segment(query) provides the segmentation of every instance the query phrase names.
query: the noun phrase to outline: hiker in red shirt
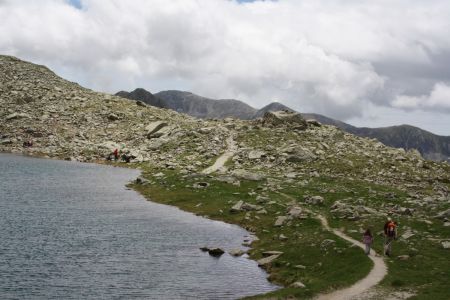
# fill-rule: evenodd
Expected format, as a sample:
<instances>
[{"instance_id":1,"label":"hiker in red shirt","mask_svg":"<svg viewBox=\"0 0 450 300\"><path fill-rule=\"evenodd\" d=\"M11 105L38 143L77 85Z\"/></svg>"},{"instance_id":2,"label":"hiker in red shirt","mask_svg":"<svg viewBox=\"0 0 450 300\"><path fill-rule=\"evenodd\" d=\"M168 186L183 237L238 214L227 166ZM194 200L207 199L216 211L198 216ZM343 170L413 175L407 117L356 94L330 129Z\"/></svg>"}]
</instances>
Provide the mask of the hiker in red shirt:
<instances>
[{"instance_id":1,"label":"hiker in red shirt","mask_svg":"<svg viewBox=\"0 0 450 300\"><path fill-rule=\"evenodd\" d=\"M397 225L389 216L384 226L385 241L384 250L384 254L390 257L392 248L392 243L397 237Z\"/></svg>"}]
</instances>

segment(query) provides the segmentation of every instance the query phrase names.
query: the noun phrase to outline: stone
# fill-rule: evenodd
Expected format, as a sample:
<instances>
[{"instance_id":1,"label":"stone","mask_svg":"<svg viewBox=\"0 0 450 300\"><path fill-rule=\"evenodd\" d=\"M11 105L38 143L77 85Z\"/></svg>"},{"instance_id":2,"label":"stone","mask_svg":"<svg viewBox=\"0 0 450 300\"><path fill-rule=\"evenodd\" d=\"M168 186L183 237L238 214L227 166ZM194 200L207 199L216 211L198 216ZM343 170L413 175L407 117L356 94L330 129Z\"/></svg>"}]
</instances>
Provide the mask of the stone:
<instances>
[{"instance_id":1,"label":"stone","mask_svg":"<svg viewBox=\"0 0 450 300\"><path fill-rule=\"evenodd\" d=\"M405 240L406 240L412 237L413 235L414 237L414 233L411 232L411 231L407 231L401 235L401 238Z\"/></svg>"},{"instance_id":2,"label":"stone","mask_svg":"<svg viewBox=\"0 0 450 300\"><path fill-rule=\"evenodd\" d=\"M244 203L245 202L241 200L240 199L237 203L230 208L230 212L232 213L236 213L242 211L242 206Z\"/></svg>"},{"instance_id":3,"label":"stone","mask_svg":"<svg viewBox=\"0 0 450 300\"><path fill-rule=\"evenodd\" d=\"M286 161L295 163L298 162L308 162L313 161L317 159L317 156L307 149L301 147L297 147L293 153L287 156Z\"/></svg>"},{"instance_id":4,"label":"stone","mask_svg":"<svg viewBox=\"0 0 450 300\"><path fill-rule=\"evenodd\" d=\"M247 253L245 252L247 251L245 251L241 249L233 249L228 252L231 256L235 256L236 257L241 256Z\"/></svg>"},{"instance_id":5,"label":"stone","mask_svg":"<svg viewBox=\"0 0 450 300\"><path fill-rule=\"evenodd\" d=\"M441 242L441 244L444 249L450 249L450 241L445 241Z\"/></svg>"},{"instance_id":6,"label":"stone","mask_svg":"<svg viewBox=\"0 0 450 300\"><path fill-rule=\"evenodd\" d=\"M323 125L320 122L314 119L310 119L305 121L308 123L306 124L311 125L316 127L320 127Z\"/></svg>"},{"instance_id":7,"label":"stone","mask_svg":"<svg viewBox=\"0 0 450 300\"><path fill-rule=\"evenodd\" d=\"M119 118L116 114L112 113L110 114L109 114L107 118L109 119L107 120L114 121L119 120Z\"/></svg>"},{"instance_id":8,"label":"stone","mask_svg":"<svg viewBox=\"0 0 450 300\"><path fill-rule=\"evenodd\" d=\"M331 239L326 239L322 241L320 247L323 248L327 248L331 245L333 245L337 242Z\"/></svg>"},{"instance_id":9,"label":"stone","mask_svg":"<svg viewBox=\"0 0 450 300\"><path fill-rule=\"evenodd\" d=\"M208 253L212 256L218 257L224 254L225 253L223 249L219 248L213 248L208 250Z\"/></svg>"},{"instance_id":10,"label":"stone","mask_svg":"<svg viewBox=\"0 0 450 300\"><path fill-rule=\"evenodd\" d=\"M160 130L164 127L168 126L168 123L161 121L157 121L151 123L145 127L147 137L150 138L151 138L153 134L154 134Z\"/></svg>"},{"instance_id":11,"label":"stone","mask_svg":"<svg viewBox=\"0 0 450 300\"><path fill-rule=\"evenodd\" d=\"M397 259L405 261L403 260L409 260L410 258L410 256L408 255L401 255L396 257L398 258Z\"/></svg>"},{"instance_id":12,"label":"stone","mask_svg":"<svg viewBox=\"0 0 450 300\"><path fill-rule=\"evenodd\" d=\"M306 269L306 266L302 265L295 265L294 267L297 269Z\"/></svg>"},{"instance_id":13,"label":"stone","mask_svg":"<svg viewBox=\"0 0 450 300\"><path fill-rule=\"evenodd\" d=\"M290 208L287 214L292 217L295 218L299 218L301 215L303 211L301 207L297 206L294 206Z\"/></svg>"},{"instance_id":14,"label":"stone","mask_svg":"<svg viewBox=\"0 0 450 300\"><path fill-rule=\"evenodd\" d=\"M303 118L301 114L294 112L285 110L287 111L283 111L267 112L263 115L262 122L263 126L273 126L288 125L295 126L296 129L302 130L307 128L307 121Z\"/></svg>"},{"instance_id":15,"label":"stone","mask_svg":"<svg viewBox=\"0 0 450 300\"><path fill-rule=\"evenodd\" d=\"M304 201L308 204L316 205L320 205L324 203L324 198L321 196L304 196Z\"/></svg>"},{"instance_id":16,"label":"stone","mask_svg":"<svg viewBox=\"0 0 450 300\"><path fill-rule=\"evenodd\" d=\"M193 188L200 189L202 189L208 187L210 184L206 182L198 182L193 184Z\"/></svg>"},{"instance_id":17,"label":"stone","mask_svg":"<svg viewBox=\"0 0 450 300\"><path fill-rule=\"evenodd\" d=\"M274 224L274 226L279 227L283 225L284 225L284 224L288 219L288 217L286 216L278 216Z\"/></svg>"},{"instance_id":18,"label":"stone","mask_svg":"<svg viewBox=\"0 0 450 300\"><path fill-rule=\"evenodd\" d=\"M258 205L255 205L244 202L241 207L242 210L249 211L257 211L263 209L263 207Z\"/></svg>"},{"instance_id":19,"label":"stone","mask_svg":"<svg viewBox=\"0 0 450 300\"><path fill-rule=\"evenodd\" d=\"M277 255L279 256L283 254L283 252L279 251L265 251L263 252L262 253L263 257L265 257Z\"/></svg>"},{"instance_id":20,"label":"stone","mask_svg":"<svg viewBox=\"0 0 450 300\"><path fill-rule=\"evenodd\" d=\"M253 150L249 152L248 157L251 160L259 159L267 155L266 154L264 151L257 150Z\"/></svg>"},{"instance_id":21,"label":"stone","mask_svg":"<svg viewBox=\"0 0 450 300\"><path fill-rule=\"evenodd\" d=\"M266 177L262 174L241 169L237 169L232 172L232 175L238 178L254 181L260 181L264 179Z\"/></svg>"},{"instance_id":22,"label":"stone","mask_svg":"<svg viewBox=\"0 0 450 300\"><path fill-rule=\"evenodd\" d=\"M259 267L260 266L266 266L270 264L280 256L281 255L272 255L261 259L257 261Z\"/></svg>"},{"instance_id":23,"label":"stone","mask_svg":"<svg viewBox=\"0 0 450 300\"><path fill-rule=\"evenodd\" d=\"M0 142L0 144L4 145L8 145L13 144L13 141L10 139L1 139Z\"/></svg>"},{"instance_id":24,"label":"stone","mask_svg":"<svg viewBox=\"0 0 450 300\"><path fill-rule=\"evenodd\" d=\"M151 183L148 181L150 180L148 180L141 176L140 176L136 178L135 183L138 184L143 185Z\"/></svg>"},{"instance_id":25,"label":"stone","mask_svg":"<svg viewBox=\"0 0 450 300\"><path fill-rule=\"evenodd\" d=\"M449 218L450 216L450 209L448 209L446 210L441 212L437 215L434 217L438 219L442 219Z\"/></svg>"},{"instance_id":26,"label":"stone","mask_svg":"<svg viewBox=\"0 0 450 300\"><path fill-rule=\"evenodd\" d=\"M5 118L7 121L15 119L26 118L30 118L32 117L28 114L24 113L13 113L5 117Z\"/></svg>"},{"instance_id":27,"label":"stone","mask_svg":"<svg viewBox=\"0 0 450 300\"><path fill-rule=\"evenodd\" d=\"M283 234L280 234L279 236L279 240L284 241L288 240L288 237Z\"/></svg>"},{"instance_id":28,"label":"stone","mask_svg":"<svg viewBox=\"0 0 450 300\"><path fill-rule=\"evenodd\" d=\"M290 287L295 288L304 288L306 287L302 282L298 281L293 283L290 285Z\"/></svg>"}]
</instances>

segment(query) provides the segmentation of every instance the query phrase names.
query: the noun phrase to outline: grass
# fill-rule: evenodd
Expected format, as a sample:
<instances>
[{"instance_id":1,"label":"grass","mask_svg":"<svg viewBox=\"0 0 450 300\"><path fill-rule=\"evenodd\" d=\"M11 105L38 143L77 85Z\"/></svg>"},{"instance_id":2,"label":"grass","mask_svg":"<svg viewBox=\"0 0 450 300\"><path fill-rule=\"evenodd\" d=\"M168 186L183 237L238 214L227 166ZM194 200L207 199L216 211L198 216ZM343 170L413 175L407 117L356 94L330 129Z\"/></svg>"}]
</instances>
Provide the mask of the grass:
<instances>
[{"instance_id":1,"label":"grass","mask_svg":"<svg viewBox=\"0 0 450 300\"><path fill-rule=\"evenodd\" d=\"M252 259L260 259L264 251L273 250L282 251L283 255L268 267L269 280L284 287L268 294L251 297L248 299L266 299L309 298L320 293L348 286L362 278L370 271L372 263L363 253L361 249L354 247L324 229L316 218L296 219L281 227L274 227L274 222L277 216L286 214L287 203L293 201L275 191L271 191L265 182L244 181L238 186L218 181L212 176L180 176L176 170L164 170L165 177L156 178L151 175L160 172L146 165L140 165L144 176L150 180L151 184L147 185L132 184L132 187L153 201L178 207L204 217L239 225L256 234L260 240L253 243L249 254ZM394 255L386 261L390 272L381 283L382 289L395 291L404 290L416 292L414 299L449 299L448 280L450 276L450 266L449 251L442 248L438 241L447 239L450 235L450 227L444 227L440 221L433 220L433 224L428 224L416 218L404 216L398 218L400 235L408 228L418 233L406 241L397 240L393 246ZM361 239L360 231L366 228L372 228L375 233L382 231L385 216L371 216L355 221L334 218L329 211L329 207L338 199L353 205L362 204L375 208L390 202L400 205L407 205L407 192L395 188L356 180L321 176L309 180L307 185L300 185L299 181L278 183L283 193L301 201L304 195L322 195L325 200L324 205L309 208L326 216L332 227L340 229L357 240ZM257 214L253 212L229 213L230 207L240 200L256 205L256 195L263 195L268 197L272 203L264 206L268 214ZM376 235L374 248L379 254L382 250L383 238ZM324 239L333 239L337 243L325 249L319 246ZM196 189L192 187L195 182L209 182L209 187L202 189ZM307 288L288 288L295 281L301 281ZM410 259L403 261L396 258L401 255L409 255ZM388 193L396 196L392 201L385 198ZM280 240L280 234L286 236L287 240Z\"/></svg>"},{"instance_id":2,"label":"grass","mask_svg":"<svg viewBox=\"0 0 450 300\"><path fill-rule=\"evenodd\" d=\"M241 181L240 187L218 181L211 176L191 177L181 177L176 170L165 170L165 178L155 178L150 175L156 172L150 168L143 167L143 175L152 182L148 185L141 185L133 184L132 187L153 201L164 204L173 205L201 216L205 216L209 218L239 225L256 234L260 240L253 243L249 254L252 259L260 259L264 251L275 250L284 252L279 258L266 269L270 273L269 280L283 286L288 286L296 281L300 281L305 284L307 288L284 288L268 294L250 297L256 299L268 297L283 298L293 297L298 298L310 297L324 291L328 291L350 285L366 275L371 269L372 263L359 248L351 247L350 244L323 229L319 221L313 218L301 219L296 219L281 227L274 227L276 216L286 214L286 204L289 200L277 193L268 191L263 183L250 181ZM264 193L275 203L265 205L268 214L257 214L253 212L230 213L229 209L235 203L240 200L253 204L258 204L254 193L260 194ZM198 181L207 182L211 185L203 189L195 189L191 186ZM321 247L321 242L326 239L335 240L335 244L328 247ZM280 240L280 234L286 236L287 240ZM302 265L304 269L297 266Z\"/></svg>"}]
</instances>

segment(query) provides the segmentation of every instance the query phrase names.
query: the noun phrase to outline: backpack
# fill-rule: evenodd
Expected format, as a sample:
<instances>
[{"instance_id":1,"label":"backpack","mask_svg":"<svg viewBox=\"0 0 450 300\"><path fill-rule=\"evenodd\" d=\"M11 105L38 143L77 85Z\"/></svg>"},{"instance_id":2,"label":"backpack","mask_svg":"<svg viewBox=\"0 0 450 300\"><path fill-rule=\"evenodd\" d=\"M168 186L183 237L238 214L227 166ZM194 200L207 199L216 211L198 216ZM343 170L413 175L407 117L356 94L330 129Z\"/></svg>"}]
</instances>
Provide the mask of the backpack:
<instances>
[{"instance_id":1,"label":"backpack","mask_svg":"<svg viewBox=\"0 0 450 300\"><path fill-rule=\"evenodd\" d=\"M387 236L391 237L395 237L396 233L395 231L396 227L395 223L393 222L389 222L387 226Z\"/></svg>"}]
</instances>

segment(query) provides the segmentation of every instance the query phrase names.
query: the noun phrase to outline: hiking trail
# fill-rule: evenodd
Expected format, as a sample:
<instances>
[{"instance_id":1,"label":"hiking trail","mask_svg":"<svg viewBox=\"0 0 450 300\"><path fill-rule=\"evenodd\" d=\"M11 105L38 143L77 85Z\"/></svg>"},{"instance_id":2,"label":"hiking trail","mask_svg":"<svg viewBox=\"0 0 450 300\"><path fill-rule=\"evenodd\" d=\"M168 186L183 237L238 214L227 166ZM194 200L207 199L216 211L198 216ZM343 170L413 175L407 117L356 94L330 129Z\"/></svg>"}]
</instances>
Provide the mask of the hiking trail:
<instances>
[{"instance_id":1,"label":"hiking trail","mask_svg":"<svg viewBox=\"0 0 450 300\"><path fill-rule=\"evenodd\" d=\"M351 286L343 289L333 291L326 294L321 294L314 298L314 300L349 300L360 296L371 288L377 285L387 274L387 266L382 256L379 255L371 248L371 254L367 257L372 260L374 264L372 269L367 276L355 283ZM365 245L362 243L350 237L338 230L330 227L327 220L324 216L316 214L308 209L304 209L308 212L313 214L321 223L324 228L343 239L365 250ZM296 199L284 193L279 193L289 199L296 200Z\"/></svg>"},{"instance_id":2,"label":"hiking trail","mask_svg":"<svg viewBox=\"0 0 450 300\"><path fill-rule=\"evenodd\" d=\"M218 157L214 164L210 166L202 171L203 174L210 174L222 168L227 161L236 153L237 147L237 146L234 140L233 135L229 135L226 141L227 145L227 149L222 155Z\"/></svg>"}]
</instances>

